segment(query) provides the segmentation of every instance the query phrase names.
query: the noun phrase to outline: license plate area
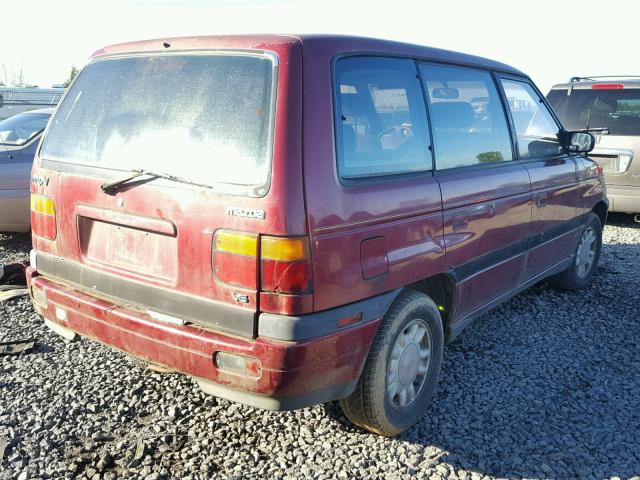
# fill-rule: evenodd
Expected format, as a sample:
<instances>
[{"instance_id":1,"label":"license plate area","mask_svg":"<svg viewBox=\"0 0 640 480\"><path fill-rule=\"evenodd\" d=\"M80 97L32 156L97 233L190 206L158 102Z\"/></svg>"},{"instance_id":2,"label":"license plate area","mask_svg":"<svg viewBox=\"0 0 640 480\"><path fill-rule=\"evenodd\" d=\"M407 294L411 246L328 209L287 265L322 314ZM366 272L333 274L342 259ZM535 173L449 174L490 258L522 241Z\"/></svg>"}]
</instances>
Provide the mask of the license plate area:
<instances>
[{"instance_id":1,"label":"license plate area","mask_svg":"<svg viewBox=\"0 0 640 480\"><path fill-rule=\"evenodd\" d=\"M175 283L178 276L177 235L144 229L101 219L78 216L78 227L81 253L86 263L102 266L106 270L116 273L126 272L143 278L147 278L166 283Z\"/></svg>"}]
</instances>

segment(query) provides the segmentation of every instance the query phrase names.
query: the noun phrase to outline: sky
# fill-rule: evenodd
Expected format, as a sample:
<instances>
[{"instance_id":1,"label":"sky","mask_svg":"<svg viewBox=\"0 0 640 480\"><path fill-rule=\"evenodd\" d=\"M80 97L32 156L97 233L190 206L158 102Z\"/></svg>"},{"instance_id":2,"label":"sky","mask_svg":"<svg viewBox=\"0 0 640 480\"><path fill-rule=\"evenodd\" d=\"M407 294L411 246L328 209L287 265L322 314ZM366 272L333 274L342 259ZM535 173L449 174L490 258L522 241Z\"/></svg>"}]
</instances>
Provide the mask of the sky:
<instances>
[{"instance_id":1,"label":"sky","mask_svg":"<svg viewBox=\"0 0 640 480\"><path fill-rule=\"evenodd\" d=\"M0 81L11 81L21 74L30 83L45 87L65 81L72 66L82 67L94 51L109 44L142 39L189 35L205 35L239 33L331 33L370 36L414 43L479 55L507 63L527 73L545 93L553 84L566 81L572 76L640 74L640 56L631 54L636 48L638 35L632 20L640 13L640 4L635 0L582 1L542 0L531 1L469 0L420 1L408 0L208 0L33 0L26 2L3 2L0 11Z\"/></svg>"}]
</instances>

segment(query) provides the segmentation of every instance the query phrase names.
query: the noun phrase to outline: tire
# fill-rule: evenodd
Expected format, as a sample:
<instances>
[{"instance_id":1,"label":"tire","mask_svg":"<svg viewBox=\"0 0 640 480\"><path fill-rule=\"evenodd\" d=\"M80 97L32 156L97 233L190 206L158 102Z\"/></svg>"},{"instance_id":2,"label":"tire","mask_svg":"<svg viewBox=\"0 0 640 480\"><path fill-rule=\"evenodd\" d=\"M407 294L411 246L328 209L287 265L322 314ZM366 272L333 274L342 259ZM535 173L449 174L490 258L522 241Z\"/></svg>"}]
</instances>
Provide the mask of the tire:
<instances>
[{"instance_id":1,"label":"tire","mask_svg":"<svg viewBox=\"0 0 640 480\"><path fill-rule=\"evenodd\" d=\"M395 436L411 427L420 420L436 388L441 365L444 345L444 336L441 318L435 303L427 296L416 291L407 290L395 300L384 317L372 345L356 388L350 396L340 401L340 405L346 417L354 424L371 432L386 436ZM415 396L411 402L411 388ZM428 349L428 359L424 358Z\"/></svg>"},{"instance_id":2,"label":"tire","mask_svg":"<svg viewBox=\"0 0 640 480\"><path fill-rule=\"evenodd\" d=\"M600 218L594 212L590 212L581 232L571 265L564 271L554 276L550 277L549 282L554 287L566 290L577 290L584 289L592 278L596 271L601 251L602 241L602 224ZM585 261L589 259L589 265L586 267Z\"/></svg>"}]
</instances>

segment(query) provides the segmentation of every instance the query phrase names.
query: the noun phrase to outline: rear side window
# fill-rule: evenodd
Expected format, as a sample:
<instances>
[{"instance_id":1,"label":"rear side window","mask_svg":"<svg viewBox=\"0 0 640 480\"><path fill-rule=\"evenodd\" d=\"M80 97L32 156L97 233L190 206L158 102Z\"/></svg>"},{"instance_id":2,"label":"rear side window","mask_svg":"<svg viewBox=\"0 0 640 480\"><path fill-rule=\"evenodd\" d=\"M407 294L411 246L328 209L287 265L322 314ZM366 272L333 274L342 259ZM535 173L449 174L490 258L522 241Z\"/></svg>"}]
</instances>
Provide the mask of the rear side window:
<instances>
[{"instance_id":1,"label":"rear side window","mask_svg":"<svg viewBox=\"0 0 640 480\"><path fill-rule=\"evenodd\" d=\"M440 170L452 168L513 160L510 135L499 95L492 77L488 72L467 68L431 65L420 65L422 76L429 99L429 109L431 118L435 151L436 168Z\"/></svg>"},{"instance_id":2,"label":"rear side window","mask_svg":"<svg viewBox=\"0 0 640 480\"><path fill-rule=\"evenodd\" d=\"M432 168L425 106L415 64L412 60L369 57L350 57L337 60L335 68L334 88L339 172L342 178L353 178L379 176L424 171Z\"/></svg>"},{"instance_id":3,"label":"rear side window","mask_svg":"<svg viewBox=\"0 0 640 480\"><path fill-rule=\"evenodd\" d=\"M562 149L559 138L559 127L543 101L530 84L523 82L502 79L502 83L516 130L520 158L550 155L562 154Z\"/></svg>"},{"instance_id":4,"label":"rear side window","mask_svg":"<svg viewBox=\"0 0 640 480\"><path fill-rule=\"evenodd\" d=\"M640 135L640 89L613 89L609 90L595 89L576 89L553 90L548 94L548 99L565 127L570 130L579 130L589 128L609 128L609 135L634 136Z\"/></svg>"}]
</instances>

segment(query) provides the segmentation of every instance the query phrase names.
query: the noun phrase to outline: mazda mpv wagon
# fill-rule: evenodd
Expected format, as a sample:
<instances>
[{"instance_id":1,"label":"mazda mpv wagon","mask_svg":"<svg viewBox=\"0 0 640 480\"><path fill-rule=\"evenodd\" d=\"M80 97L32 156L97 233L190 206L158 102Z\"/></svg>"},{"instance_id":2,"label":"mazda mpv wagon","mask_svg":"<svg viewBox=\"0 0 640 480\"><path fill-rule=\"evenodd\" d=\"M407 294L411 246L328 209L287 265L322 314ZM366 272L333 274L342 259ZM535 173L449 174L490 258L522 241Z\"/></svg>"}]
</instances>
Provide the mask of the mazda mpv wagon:
<instances>
[{"instance_id":1,"label":"mazda mpv wagon","mask_svg":"<svg viewBox=\"0 0 640 480\"><path fill-rule=\"evenodd\" d=\"M569 83L555 85L547 95L548 100L565 126L574 129L593 129L596 139L596 146L590 156L603 167L611 211L627 213L636 213L635 220L640 222L640 181L640 162L637 158L640 154L640 77L573 77Z\"/></svg>"},{"instance_id":2,"label":"mazda mpv wagon","mask_svg":"<svg viewBox=\"0 0 640 480\"><path fill-rule=\"evenodd\" d=\"M269 410L296 409L337 399L353 423L379 434L395 435L419 421L436 387L444 346L477 316L545 277L566 289L584 288L596 269L607 205L600 166L582 154L594 147L592 134L565 132L531 80L518 70L494 61L452 52L373 39L332 36L239 36L162 39L118 45L99 50L73 83L48 126L32 174L33 253L29 281L33 302L49 327L69 339L84 335L149 362L193 377L207 393Z\"/></svg>"}]
</instances>

